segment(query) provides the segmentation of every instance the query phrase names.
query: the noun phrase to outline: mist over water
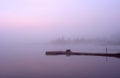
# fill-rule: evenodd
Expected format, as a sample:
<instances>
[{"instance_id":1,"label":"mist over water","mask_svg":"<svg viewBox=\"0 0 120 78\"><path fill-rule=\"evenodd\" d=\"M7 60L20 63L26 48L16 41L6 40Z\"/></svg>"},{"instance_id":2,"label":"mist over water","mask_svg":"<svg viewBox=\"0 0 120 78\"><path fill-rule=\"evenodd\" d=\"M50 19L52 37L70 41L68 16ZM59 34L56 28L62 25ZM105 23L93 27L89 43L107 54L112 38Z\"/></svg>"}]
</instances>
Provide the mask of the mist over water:
<instances>
[{"instance_id":1,"label":"mist over water","mask_svg":"<svg viewBox=\"0 0 120 78\"><path fill-rule=\"evenodd\" d=\"M3 43L31 43L32 41L32 43L36 42L34 43L48 42L52 40L59 39L57 38L73 39L77 38L94 39L102 39L107 41L111 40L112 41L119 41L119 26L115 27L114 25L110 26L104 26L106 25L102 26L104 25L97 26L98 24L95 26L80 26L82 25L77 26L73 25L69 26L63 26L63 25L56 27L58 26L51 28L47 27L45 28L35 27L37 28L27 27L29 28L24 27L20 27L18 28L7 26L8 27L1 26L0 33L0 38L1 36L0 42Z\"/></svg>"},{"instance_id":2,"label":"mist over water","mask_svg":"<svg viewBox=\"0 0 120 78\"><path fill-rule=\"evenodd\" d=\"M67 55L59 56L46 56L45 53L47 51L64 51L67 49L71 49L74 53L74 51L81 52L100 53L106 53L105 49L108 48L108 53L119 53L120 51L120 46L115 44L108 44L110 43L101 44L102 42L96 44L95 41L88 43L89 39L98 39L96 40L102 39L106 41L113 40L109 39L114 32L108 33L105 37L105 33L103 36L102 33L106 31L102 31L101 36L97 35L99 33L96 31L91 31L92 33L87 32L89 31L78 31L81 32L86 32L82 35L76 34L77 29L73 29L75 32L70 31L67 28L63 30L59 29L59 31L55 28L48 31L45 31L46 29L39 31L41 29L34 29L30 28L24 29L25 28L20 29L10 28L7 29L3 29L1 34L1 38L0 43L1 41L0 48L0 77L3 78L42 78L70 78L91 78L89 77L96 78L119 78L120 76L119 74L120 70L119 68L120 64L120 59L115 57L111 57L83 56L65 56ZM64 38L68 40L70 39L74 41L74 39L81 38L88 39L87 44L85 43L81 43L81 42L78 44L74 43L67 43L66 45L66 42L62 44L59 41L57 45L50 42L52 41L60 38ZM112 37L114 42L115 41L117 41L116 38L119 39L118 35L115 39ZM61 33L65 33L66 34L61 34ZM66 33L67 29L68 31L67 33Z\"/></svg>"},{"instance_id":3,"label":"mist over water","mask_svg":"<svg viewBox=\"0 0 120 78\"><path fill-rule=\"evenodd\" d=\"M54 77L59 78L63 77L64 78L68 77L71 78L77 78L81 77L86 78L92 77L95 78L107 78L105 77L114 78L112 77L118 78L120 77L119 72L120 72L119 67L120 63L120 59L119 58L111 57L107 57L107 61L106 62L106 57L88 56L67 56L63 55L55 56L46 56L45 53L47 51L52 51L50 50L56 51L61 50L59 51L64 51L69 48L73 51L88 52L98 53L101 52L105 53L105 48L106 46L87 45L13 45L15 46L4 47L0 48L1 52L0 53L0 75L1 78L16 78L14 77L23 78L34 78L34 77L38 78L42 77L47 78ZM108 48L108 52L111 53L115 53L120 51L119 46L107 46Z\"/></svg>"},{"instance_id":4,"label":"mist over water","mask_svg":"<svg viewBox=\"0 0 120 78\"><path fill-rule=\"evenodd\" d=\"M118 0L61 0L11 0L1 0L0 3L0 78L120 78L120 57L101 56L79 55L80 56L72 55L58 55L50 56L46 55L46 51L65 51L70 48L72 52L95 53L104 53L104 55L112 53L120 53L120 24L120 1ZM106 50L107 47L107 52Z\"/></svg>"}]
</instances>

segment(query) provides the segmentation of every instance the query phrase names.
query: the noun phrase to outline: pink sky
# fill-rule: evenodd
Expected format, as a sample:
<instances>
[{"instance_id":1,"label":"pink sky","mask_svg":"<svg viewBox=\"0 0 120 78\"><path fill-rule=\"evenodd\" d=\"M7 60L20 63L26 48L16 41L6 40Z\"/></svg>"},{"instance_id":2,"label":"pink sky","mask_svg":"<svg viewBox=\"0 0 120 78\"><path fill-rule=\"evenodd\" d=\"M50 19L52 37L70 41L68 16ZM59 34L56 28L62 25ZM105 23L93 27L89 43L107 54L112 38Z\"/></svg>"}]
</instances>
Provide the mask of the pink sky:
<instances>
[{"instance_id":1,"label":"pink sky","mask_svg":"<svg viewBox=\"0 0 120 78\"><path fill-rule=\"evenodd\" d=\"M112 1L105 0L101 0L97 2L93 0L91 1L84 0L86 1L79 0L81 1L75 0L57 0L59 1L53 0L19 0L21 1L15 0L10 1L8 0L3 0L5 1L0 1L0 3L3 5L0 5L2 7L0 11L0 23L4 24L21 25L31 25L31 24L35 26L36 25L46 25L46 23L49 24L61 23L61 21L63 21L68 24L70 24L68 23L79 21L78 24L84 22L82 23L86 22L86 23L92 20L90 19L97 20L94 18L99 18L99 15L101 18L101 15L105 15L106 12L107 12L108 13L111 9L109 8L113 7L113 10L116 7L117 7L117 5L115 6L115 1L117 3L117 1L110 0ZM114 2L113 4L110 3ZM104 7L100 6L103 5ZM108 1L109 3L107 3ZM103 11L107 11L105 12ZM70 22L69 21L70 19Z\"/></svg>"},{"instance_id":2,"label":"pink sky","mask_svg":"<svg viewBox=\"0 0 120 78\"><path fill-rule=\"evenodd\" d=\"M111 33L118 30L120 27L120 21L119 23L120 17L120 8L119 10L120 4L119 6L120 2L119 0L11 0L0 0L0 29L5 33L4 36L7 32L10 33L15 33L15 31L17 31L15 36L19 34L24 33L24 37L26 37L26 35L30 35L30 39L34 37L39 39L42 37L38 38L37 36L35 37L35 35L44 35L46 36L46 39L49 35L50 37L67 36L74 36L78 37L83 36L90 36L101 35L101 36L105 35L105 36L109 34L107 33ZM20 36L23 37L23 35ZM108 29L109 27L109 31Z\"/></svg>"}]
</instances>

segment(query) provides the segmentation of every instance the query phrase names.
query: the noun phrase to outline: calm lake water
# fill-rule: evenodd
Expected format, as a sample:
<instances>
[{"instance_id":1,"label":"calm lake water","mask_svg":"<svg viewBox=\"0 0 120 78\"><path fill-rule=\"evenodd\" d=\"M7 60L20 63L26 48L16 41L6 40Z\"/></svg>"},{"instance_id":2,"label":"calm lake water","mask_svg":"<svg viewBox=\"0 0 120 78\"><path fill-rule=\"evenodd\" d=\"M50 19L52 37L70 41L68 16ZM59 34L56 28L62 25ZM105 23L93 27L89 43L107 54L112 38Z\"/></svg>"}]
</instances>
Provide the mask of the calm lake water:
<instances>
[{"instance_id":1,"label":"calm lake water","mask_svg":"<svg viewBox=\"0 0 120 78\"><path fill-rule=\"evenodd\" d=\"M5 46L1 46L0 51L0 78L120 78L120 60L119 58L109 57L91 56L68 56L64 55L54 56L46 56L45 53L47 51L54 50L58 50L63 51L67 49L71 49L72 51L89 52L94 52L98 53L101 52L105 53L105 49L107 46L109 54L110 53L113 53L120 52L120 46L112 46L94 45L49 45L45 44L47 45L21 45Z\"/></svg>"}]
</instances>

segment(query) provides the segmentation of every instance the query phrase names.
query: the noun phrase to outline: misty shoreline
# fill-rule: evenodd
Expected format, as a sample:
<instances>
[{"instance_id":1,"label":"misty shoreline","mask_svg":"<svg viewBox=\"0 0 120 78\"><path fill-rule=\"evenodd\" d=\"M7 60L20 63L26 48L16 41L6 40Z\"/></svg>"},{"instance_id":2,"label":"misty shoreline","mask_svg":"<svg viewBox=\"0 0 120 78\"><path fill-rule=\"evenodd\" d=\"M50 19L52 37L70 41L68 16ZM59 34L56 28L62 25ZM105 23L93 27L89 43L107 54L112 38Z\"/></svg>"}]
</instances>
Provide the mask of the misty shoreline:
<instances>
[{"instance_id":1,"label":"misty shoreline","mask_svg":"<svg viewBox=\"0 0 120 78\"><path fill-rule=\"evenodd\" d=\"M66 38L59 38L55 39L49 42L50 44L59 45L65 45L69 44L67 45L72 44L78 44L76 45L82 44L80 45L85 44L91 44L104 45L120 45L120 41L112 40L98 39L91 39L79 38L69 39L71 38L64 39Z\"/></svg>"}]
</instances>

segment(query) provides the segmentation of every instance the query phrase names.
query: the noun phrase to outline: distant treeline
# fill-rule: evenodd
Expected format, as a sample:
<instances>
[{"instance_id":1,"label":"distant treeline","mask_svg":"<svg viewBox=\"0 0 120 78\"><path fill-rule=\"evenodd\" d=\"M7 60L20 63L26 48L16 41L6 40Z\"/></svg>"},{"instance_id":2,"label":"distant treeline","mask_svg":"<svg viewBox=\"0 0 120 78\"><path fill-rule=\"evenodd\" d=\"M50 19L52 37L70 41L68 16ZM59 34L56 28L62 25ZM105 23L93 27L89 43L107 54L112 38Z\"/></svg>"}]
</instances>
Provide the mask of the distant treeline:
<instances>
[{"instance_id":1,"label":"distant treeline","mask_svg":"<svg viewBox=\"0 0 120 78\"><path fill-rule=\"evenodd\" d=\"M61 37L63 38L58 38L54 40L51 41L52 44L107 44L116 45L120 45L120 41L112 40L98 39L93 39L79 38L75 38L73 39L69 38L65 38Z\"/></svg>"}]
</instances>

